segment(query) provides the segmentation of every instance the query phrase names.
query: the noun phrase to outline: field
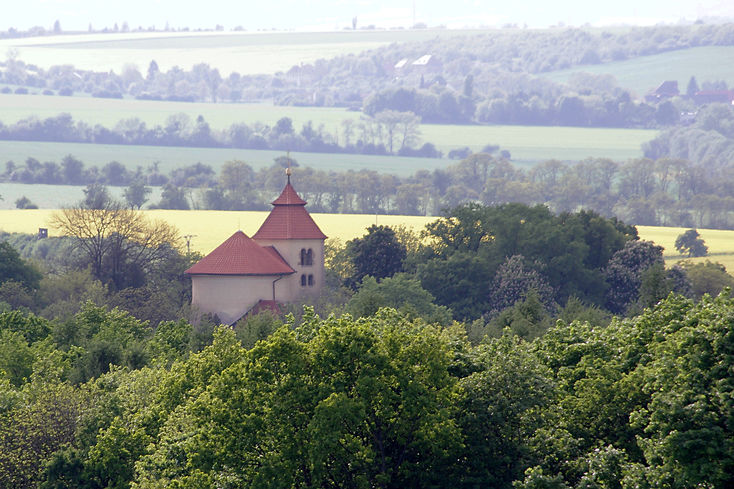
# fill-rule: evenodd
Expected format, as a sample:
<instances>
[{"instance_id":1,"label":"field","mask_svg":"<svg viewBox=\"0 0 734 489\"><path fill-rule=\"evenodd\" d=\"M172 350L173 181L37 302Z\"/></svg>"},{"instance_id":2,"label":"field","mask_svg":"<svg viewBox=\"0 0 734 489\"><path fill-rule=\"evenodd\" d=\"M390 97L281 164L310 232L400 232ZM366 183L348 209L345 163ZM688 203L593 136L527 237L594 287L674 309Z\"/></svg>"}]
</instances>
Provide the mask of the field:
<instances>
[{"instance_id":1,"label":"field","mask_svg":"<svg viewBox=\"0 0 734 489\"><path fill-rule=\"evenodd\" d=\"M216 171L226 162L232 160L244 160L256 169L272 165L274 158L286 155L284 151L226 149L222 148L193 148L152 146L104 145L73 143L48 143L0 141L0 168L3 172L5 162L11 160L18 164L22 164L28 156L33 157L41 161L53 161L60 163L63 157L70 154L82 161L87 166L102 166L113 160L120 162L133 171L139 166L145 169L154 162L159 162L159 171L166 174L174 169L200 162L209 165ZM455 162L444 159L362 155L290 152L291 157L303 166L309 166L324 170L337 170L341 171L367 169L404 176L408 176L421 169L431 171L438 168L443 168Z\"/></svg>"},{"instance_id":2,"label":"field","mask_svg":"<svg viewBox=\"0 0 734 489\"><path fill-rule=\"evenodd\" d=\"M348 119L358 120L361 113L338 108L276 106L265 104L219 104L129 100L29 95L0 94L1 121L7 125L34 115L40 118L53 117L63 112L70 113L74 118L92 125L99 124L112 127L122 119L137 117L149 126L162 125L171 114L186 113L193 119L202 114L213 129L225 129L235 122L275 124L282 117L291 117L297 130L308 121L313 121L317 126L323 123L326 133L341 134L341 121ZM554 158L564 160L578 160L591 156L608 157L621 160L641 156L641 144L656 137L659 131L653 130L528 126L421 124L422 141L431 142L444 152L466 145L477 151L488 144L497 144L510 151L514 160L533 161Z\"/></svg>"},{"instance_id":3,"label":"field","mask_svg":"<svg viewBox=\"0 0 734 489\"><path fill-rule=\"evenodd\" d=\"M243 212L223 211L196 211L150 210L144 212L153 219L162 219L177 227L183 235L192 235L191 248L202 253L208 253L238 229L242 230L249 235L254 234L268 214L264 211L247 211ZM344 241L363 235L367 227L376 223L380 225L403 225L419 231L429 222L433 221L437 217L331 214L321 214L315 213L314 219L327 236ZM36 233L39 227L49 227L49 218L54 210L0 210L0 231L13 232ZM692 259L696 261L710 260L721 263L730 271L734 271L734 230L720 230L698 229L709 248L709 257ZM675 238L687 229L684 228L637 226L641 239L650 240L665 248L664 257L669 265L683 259L674 248ZM49 236L57 235L53 229L49 229Z\"/></svg>"},{"instance_id":4,"label":"field","mask_svg":"<svg viewBox=\"0 0 734 489\"><path fill-rule=\"evenodd\" d=\"M679 50L653 55L634 58L629 60L593 65L588 65L544 74L543 76L558 82L566 82L573 73L582 72L597 74L613 74L620 86L632 90L641 97L667 80L677 80L680 91L684 93L691 76L695 76L700 86L703 81L726 81L729 86L734 85L734 71L730 68L734 63L734 46L709 46Z\"/></svg>"},{"instance_id":5,"label":"field","mask_svg":"<svg viewBox=\"0 0 734 489\"><path fill-rule=\"evenodd\" d=\"M196 211L150 210L145 212L151 219L162 219L177 227L182 235L195 235L191 240L191 249L204 253L208 253L239 229L250 235L254 234L269 213L265 211ZM402 225L419 230L436 217L332 214L320 214L316 213L311 215L324 233L331 238L337 238L343 242L364 234L367 227L376 223L380 225ZM39 227L49 228L49 219L54 210L0 210L0 231L15 232L36 233ZM49 229L49 236L57 235L53 229Z\"/></svg>"},{"instance_id":6,"label":"field","mask_svg":"<svg viewBox=\"0 0 734 489\"><path fill-rule=\"evenodd\" d=\"M187 69L200 62L218 68L224 77L235 71L244 74L274 73L287 70L302 63L310 63L318 59L357 53L395 42L422 41L439 37L465 35L481 31L459 30L371 30L320 32L225 32L165 33L157 32L68 35L27 39L0 39L0 52L4 53L12 47L17 49L22 60L45 68L53 65L68 64L87 70L120 72L123 66L132 63L143 72L152 59L165 71L175 66Z\"/></svg>"}]
</instances>

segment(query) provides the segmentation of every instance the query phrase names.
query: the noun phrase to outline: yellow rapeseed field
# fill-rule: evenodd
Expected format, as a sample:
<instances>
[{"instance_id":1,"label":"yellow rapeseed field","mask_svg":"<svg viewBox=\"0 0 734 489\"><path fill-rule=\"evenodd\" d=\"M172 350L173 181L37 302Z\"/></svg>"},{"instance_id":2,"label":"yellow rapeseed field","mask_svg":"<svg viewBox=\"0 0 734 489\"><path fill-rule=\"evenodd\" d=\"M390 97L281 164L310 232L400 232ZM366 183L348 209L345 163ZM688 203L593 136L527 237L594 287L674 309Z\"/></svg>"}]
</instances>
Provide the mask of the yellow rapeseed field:
<instances>
[{"instance_id":1,"label":"yellow rapeseed field","mask_svg":"<svg viewBox=\"0 0 734 489\"><path fill-rule=\"evenodd\" d=\"M241 230L251 237L269 214L265 211L217 211L145 210L144 213L152 219L161 219L177 227L182 236L191 236L190 241L191 250L206 254L211 251L235 232ZM409 228L420 230L436 217L383 215L321 214L316 213L311 215L324 233L331 238L337 238L343 242L363 235L369 226L376 223L380 225L404 225ZM35 233L42 227L49 228L49 236L59 236L49 224L53 210L42 209L40 210L0 210L0 231L12 232Z\"/></svg>"},{"instance_id":2,"label":"yellow rapeseed field","mask_svg":"<svg viewBox=\"0 0 734 489\"><path fill-rule=\"evenodd\" d=\"M209 252L235 232L240 229L250 236L255 233L268 214L266 211L203 211L147 210L146 215L153 219L162 219L178 228L182 236L190 236L191 250L205 254ZM312 214L315 221L327 236L344 241L363 235L367 227L376 223L382 225L401 225L419 231L436 217L383 215L321 214ZM49 219L54 211L45 209L39 210L17 210L0 210L0 231L34 233L41 227L49 228L49 236L55 236L59 234L49 226ZM708 260L720 262L730 270L734 270L734 231L698 229L709 249L709 257L693 259L697 261ZM687 228L637 226L641 239L653 241L665 248L664 255L670 265L684 258L675 250L674 243L677 236L684 232Z\"/></svg>"}]
</instances>

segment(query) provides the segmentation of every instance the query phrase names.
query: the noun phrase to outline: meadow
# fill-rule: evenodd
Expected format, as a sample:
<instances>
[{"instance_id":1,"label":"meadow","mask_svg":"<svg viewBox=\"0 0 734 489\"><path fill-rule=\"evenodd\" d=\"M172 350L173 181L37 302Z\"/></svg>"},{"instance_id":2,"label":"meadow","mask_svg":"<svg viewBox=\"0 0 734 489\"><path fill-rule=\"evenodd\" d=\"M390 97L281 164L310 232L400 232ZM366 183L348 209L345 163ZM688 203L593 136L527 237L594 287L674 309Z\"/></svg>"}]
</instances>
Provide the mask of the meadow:
<instances>
[{"instance_id":1,"label":"meadow","mask_svg":"<svg viewBox=\"0 0 734 489\"><path fill-rule=\"evenodd\" d=\"M726 81L729 86L734 85L734 73L731 68L734 63L734 46L707 46L671 51L654 55L642 56L627 60L593 65L587 65L543 74L543 76L557 82L564 83L575 73L583 72L595 74L611 74L615 77L619 86L633 90L637 96L643 96L666 80L677 80L680 91L684 93L691 76L695 76L700 86L703 81Z\"/></svg>"},{"instance_id":2,"label":"meadow","mask_svg":"<svg viewBox=\"0 0 734 489\"><path fill-rule=\"evenodd\" d=\"M1 122L9 125L27 117L36 116L42 119L69 112L75 120L112 127L123 119L138 118L149 126L164 125L170 115L183 113L194 119L202 114L212 129L221 130L236 122L274 124L283 117L290 117L298 131L305 122L312 121L316 127L323 125L325 133L341 135L341 122L348 119L358 121L362 113L339 108L279 106L261 103L195 103L82 97L0 94ZM579 160L588 157L607 157L620 160L642 156L641 144L656 137L659 131L641 129L589 128L532 126L421 124L420 129L422 142L432 142L440 150L446 152L452 149L467 146L477 151L488 144L497 144L511 152L513 159L524 161L535 161L548 159Z\"/></svg>"},{"instance_id":3,"label":"meadow","mask_svg":"<svg viewBox=\"0 0 734 489\"><path fill-rule=\"evenodd\" d=\"M328 32L281 32L275 31L241 32L151 32L82 34L26 39L0 39L0 51L4 53L11 48L17 49L21 59L28 63L47 68L53 65L68 64L87 70L120 72L125 65L134 64L142 71L146 69L151 60L155 60L160 68L165 71L175 66L187 69L198 63L206 63L219 70L225 76L234 71L244 74L273 74L303 63L311 63L319 59L357 53L396 42L415 42L450 36L465 35L480 31L467 30L423 29L397 30L344 30Z\"/></svg>"},{"instance_id":4,"label":"meadow","mask_svg":"<svg viewBox=\"0 0 734 489\"><path fill-rule=\"evenodd\" d=\"M143 212L152 219L162 219L178 228L182 236L189 235L191 250L207 254L238 229L251 236L261 225L268 213L264 211L200 211L148 210ZM437 218L429 216L411 216L351 214L325 214L313 213L313 218L326 235L344 242L365 234L367 228L373 224L384 225L403 225L416 231L422 230L426 224ZM0 231L30 233L36 233L39 227L49 227L49 219L55 210L43 209L41 210L0 210ZM691 259L695 262L709 260L721 263L730 271L734 271L734 230L698 229L699 233L709 248L709 256ZM677 236L684 232L687 228L637 226L641 239L650 240L665 248L664 257L669 266L685 258L675 250L674 243ZM53 229L49 229L49 236L58 235Z\"/></svg>"}]
</instances>

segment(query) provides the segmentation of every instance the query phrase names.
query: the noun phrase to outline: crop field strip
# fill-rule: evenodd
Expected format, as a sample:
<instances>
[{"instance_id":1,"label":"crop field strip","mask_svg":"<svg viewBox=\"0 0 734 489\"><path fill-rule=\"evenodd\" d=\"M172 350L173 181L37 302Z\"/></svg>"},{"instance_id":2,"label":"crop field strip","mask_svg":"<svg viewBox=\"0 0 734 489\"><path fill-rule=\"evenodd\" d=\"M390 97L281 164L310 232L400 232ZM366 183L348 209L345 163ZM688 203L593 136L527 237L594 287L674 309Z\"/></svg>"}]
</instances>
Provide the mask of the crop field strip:
<instances>
[{"instance_id":1,"label":"crop field strip","mask_svg":"<svg viewBox=\"0 0 734 489\"><path fill-rule=\"evenodd\" d=\"M195 235L191 240L191 249L205 254L209 252L239 229L251 236L261 225L268 213L267 211L191 211L169 210L148 210L144 213L152 219L161 219L177 227L182 235ZM414 216L347 214L327 214L313 213L314 219L327 236L338 239L343 242L364 235L368 227L373 224L384 225L403 225L416 231L422 230L426 224L437 218L429 216ZM0 210L0 231L30 233L35 234L40 226L49 228L49 219L55 210L43 209L41 210ZM722 263L730 272L734 272L734 230L698 229L709 248L709 256L691 259L695 262L710 261ZM637 226L641 239L650 240L665 248L664 257L668 266L684 259L675 249L674 243L677 236L684 232L686 228L642 226ZM51 228L48 235L53 236L58 234Z\"/></svg>"},{"instance_id":2,"label":"crop field strip","mask_svg":"<svg viewBox=\"0 0 734 489\"><path fill-rule=\"evenodd\" d=\"M16 95L0 94L0 121L7 125L13 124L21 119L34 116L42 119L69 112L75 120L83 121L91 125L100 124L113 128L121 119L138 118L149 126L162 125L171 114L186 113L193 119L202 114L213 129L224 129L236 122L253 123L258 122L273 125L282 117L291 118L297 131L305 122L312 121L317 128L323 123L326 133L340 135L342 120L358 120L361 114L337 108L294 107L259 104L216 104L103 99L85 97L54 97L35 95ZM577 161L589 157L608 157L619 161L642 156L641 144L657 137L657 130L531 126L422 124L420 128L422 141L432 143L444 153L456 148L467 146L476 151L488 144L496 144L511 152L514 161L535 162L552 159ZM0 142L0 160L31 157L42 159L32 153L20 154L16 152L25 142ZM56 157L47 145L45 158L53 160L70 153L83 160L82 156L68 151ZM29 143L34 146L58 143ZM137 158L139 151L131 150ZM125 148L119 148L119 152L125 153ZM205 151L196 147L193 151Z\"/></svg>"},{"instance_id":3,"label":"crop field strip","mask_svg":"<svg viewBox=\"0 0 734 489\"><path fill-rule=\"evenodd\" d=\"M643 56L621 61L591 65L585 65L565 70L543 73L543 77L559 82L564 83L575 73L583 72L595 74L611 74L615 77L619 86L634 91L640 98L666 80L677 80L681 92L685 93L687 84L691 76L695 76L699 84L705 81L726 81L729 86L734 85L734 73L731 68L734 63L734 46L706 46L673 51L647 56Z\"/></svg>"},{"instance_id":4,"label":"crop field strip","mask_svg":"<svg viewBox=\"0 0 734 489\"><path fill-rule=\"evenodd\" d=\"M165 71L176 65L187 69L196 64L205 62L218 69L225 76L234 71L244 74L274 73L288 70L293 66L339 55L355 54L395 42L415 42L450 36L469 35L488 31L464 30L412 30L370 30L319 32L138 33L114 34L70 35L30 39L14 39L0 40L0 48L4 52L11 47L17 48L24 62L44 67L60 64L70 64L82 69L119 72L125 64L137 64L140 70L145 70L152 59Z\"/></svg>"}]
</instances>

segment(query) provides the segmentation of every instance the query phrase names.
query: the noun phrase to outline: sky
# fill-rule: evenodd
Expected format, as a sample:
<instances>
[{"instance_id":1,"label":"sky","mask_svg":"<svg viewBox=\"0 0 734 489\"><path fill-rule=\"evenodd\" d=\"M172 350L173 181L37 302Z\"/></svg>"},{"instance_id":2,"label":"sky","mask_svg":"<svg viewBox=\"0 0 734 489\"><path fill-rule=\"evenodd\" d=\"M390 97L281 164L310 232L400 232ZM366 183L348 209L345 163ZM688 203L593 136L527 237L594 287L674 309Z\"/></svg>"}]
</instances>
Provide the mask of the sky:
<instances>
[{"instance_id":1,"label":"sky","mask_svg":"<svg viewBox=\"0 0 734 489\"><path fill-rule=\"evenodd\" d=\"M262 2L243 0L211 0L194 2L185 0L23 0L4 12L0 20L0 29L5 30L11 27L23 30L39 25L50 29L58 19L63 30L87 30L90 22L95 30L127 22L131 28L154 26L161 30L167 23L173 28L208 29L220 24L227 30L240 26L248 30L268 29L289 30L337 30L351 25L352 17L357 17L359 26L375 25L381 27L411 26L414 20L432 26L443 25L450 27L518 25L532 27L545 27L561 23L573 26L588 24L595 25L676 23L682 20L692 21L704 17L734 17L734 2L727 0L618 0L611 2L599 2L592 0L518 0L512 1L458 0L269 0Z\"/></svg>"}]
</instances>

